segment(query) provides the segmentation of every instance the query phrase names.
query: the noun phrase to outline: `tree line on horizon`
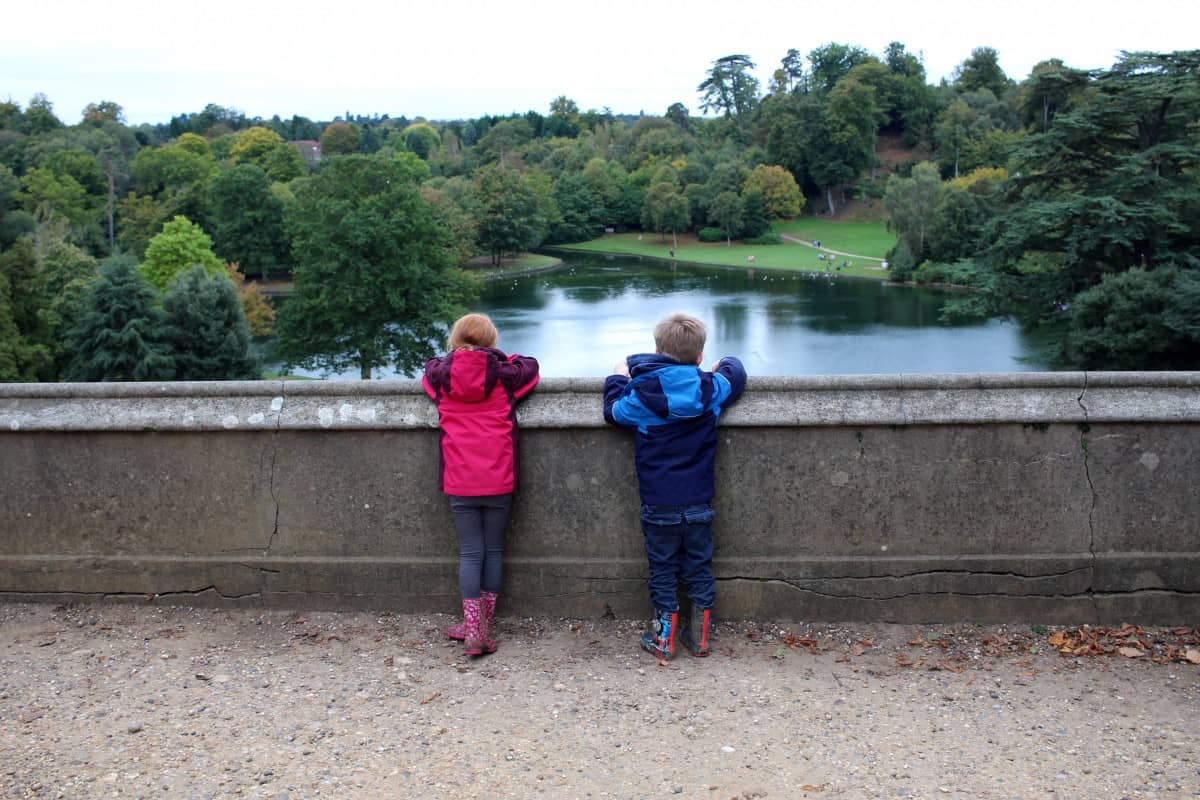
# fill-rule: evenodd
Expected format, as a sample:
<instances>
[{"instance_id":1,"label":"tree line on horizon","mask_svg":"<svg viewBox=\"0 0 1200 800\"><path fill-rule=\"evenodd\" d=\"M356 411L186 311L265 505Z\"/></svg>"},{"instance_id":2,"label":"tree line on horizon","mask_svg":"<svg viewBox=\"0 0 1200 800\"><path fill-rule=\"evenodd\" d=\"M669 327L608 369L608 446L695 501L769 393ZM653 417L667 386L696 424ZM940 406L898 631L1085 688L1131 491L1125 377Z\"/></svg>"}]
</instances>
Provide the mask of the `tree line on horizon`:
<instances>
[{"instance_id":1,"label":"tree line on horizon","mask_svg":"<svg viewBox=\"0 0 1200 800\"><path fill-rule=\"evenodd\" d=\"M1094 369L1200 369L1200 51L1125 54L1110 70L1079 70L1049 58L1019 82L1004 74L994 49L977 47L948 80L930 85L920 60L895 41L878 56L858 46L830 43L803 55L789 49L764 90L744 54L717 58L696 86L703 117L674 102L661 116L581 109L564 95L540 112L444 121L347 115L328 122L251 118L216 104L158 125L127 126L119 103L89 103L77 124L64 124L46 96L0 103L0 380L220 379L258 375L249 351L248 319L259 334L270 331L273 313L244 277L292 276L296 291L275 322L279 356L289 363L331 369L417 366L436 349L445 324L478 297L479 282L460 267L474 255L504 256L544 245L588 240L612 229L694 234L703 241L778 242L771 223L807 213L834 214L853 200L876 207L898 237L889 258L894 280L961 284L976 290L947 308L955 315L1016 314L1049 342L1045 357L1055 366Z\"/></svg>"}]
</instances>

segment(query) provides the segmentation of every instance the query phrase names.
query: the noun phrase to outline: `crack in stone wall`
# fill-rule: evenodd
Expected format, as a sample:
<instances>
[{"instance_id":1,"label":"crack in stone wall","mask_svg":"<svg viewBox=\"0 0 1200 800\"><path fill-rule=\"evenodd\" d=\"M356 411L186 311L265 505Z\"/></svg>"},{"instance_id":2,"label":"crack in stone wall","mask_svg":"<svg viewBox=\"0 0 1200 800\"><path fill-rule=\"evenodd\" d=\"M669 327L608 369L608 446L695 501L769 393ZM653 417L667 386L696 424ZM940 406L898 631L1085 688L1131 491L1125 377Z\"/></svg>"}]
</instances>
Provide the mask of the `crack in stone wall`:
<instances>
[{"instance_id":1,"label":"crack in stone wall","mask_svg":"<svg viewBox=\"0 0 1200 800\"><path fill-rule=\"evenodd\" d=\"M1026 592L1018 593L946 591L919 591L883 596L872 596L849 593L837 594L819 591L785 579L773 579L735 576L716 579L718 583L746 583L779 585L802 594L835 600L851 600L873 602L887 602L915 597L959 597L1009 599L1014 598L1065 599L1086 598L1099 611L1095 600L1111 597L1159 596L1176 597L1200 597L1200 591L1152 589L1135 589L1120 591L1095 592L1091 586L1079 593L1046 593Z\"/></svg>"},{"instance_id":2,"label":"crack in stone wall","mask_svg":"<svg viewBox=\"0 0 1200 800\"><path fill-rule=\"evenodd\" d=\"M1090 501L1087 520L1089 536L1089 550L1092 562L1092 578L1089 583L1088 592L1089 596L1095 597L1094 582L1098 560L1096 551L1095 532L1095 515L1098 498L1094 483L1090 474L1089 451L1089 441L1086 437L1090 429L1089 410L1085 402L1088 386L1088 373L1084 372L1083 377L1083 386L1077 401L1084 415L1084 422L1080 424L1080 442L1083 458L1084 473L1090 495ZM1094 609L1098 614L1099 610L1098 605L1094 605Z\"/></svg>"}]
</instances>

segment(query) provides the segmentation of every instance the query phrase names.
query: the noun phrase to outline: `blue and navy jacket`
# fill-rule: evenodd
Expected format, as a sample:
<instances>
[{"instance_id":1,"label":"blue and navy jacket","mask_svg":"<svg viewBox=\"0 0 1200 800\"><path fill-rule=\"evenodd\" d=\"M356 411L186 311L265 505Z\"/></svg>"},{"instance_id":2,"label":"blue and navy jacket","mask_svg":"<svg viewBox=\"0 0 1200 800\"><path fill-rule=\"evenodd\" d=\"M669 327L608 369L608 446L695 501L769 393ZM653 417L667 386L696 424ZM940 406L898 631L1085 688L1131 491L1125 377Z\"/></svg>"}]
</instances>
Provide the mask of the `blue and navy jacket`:
<instances>
[{"instance_id":1,"label":"blue and navy jacket","mask_svg":"<svg viewBox=\"0 0 1200 800\"><path fill-rule=\"evenodd\" d=\"M741 361L732 357L723 358L712 373L659 354L639 354L627 358L631 376L613 375L606 378L604 416L608 423L636 430L635 456L641 502L648 505L692 505L710 503L715 493L714 467L717 444L717 423L721 412L740 397L745 385L746 373Z\"/></svg>"}]
</instances>

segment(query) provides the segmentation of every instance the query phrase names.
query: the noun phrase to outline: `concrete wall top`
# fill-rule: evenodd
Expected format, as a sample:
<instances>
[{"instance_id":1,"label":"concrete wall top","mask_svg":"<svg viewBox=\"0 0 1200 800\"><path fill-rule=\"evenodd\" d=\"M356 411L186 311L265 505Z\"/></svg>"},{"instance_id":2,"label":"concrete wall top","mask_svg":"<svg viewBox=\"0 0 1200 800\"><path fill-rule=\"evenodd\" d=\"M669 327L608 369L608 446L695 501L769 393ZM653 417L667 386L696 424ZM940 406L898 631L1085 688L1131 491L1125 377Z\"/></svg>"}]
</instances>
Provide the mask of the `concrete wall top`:
<instances>
[{"instance_id":1,"label":"concrete wall top","mask_svg":"<svg viewBox=\"0 0 1200 800\"><path fill-rule=\"evenodd\" d=\"M722 418L728 426L868 426L1013 423L1200 422L1200 372L1159 372L1099 373L1030 373L751 377L742 400ZM416 380L310 381L0 384L0 433L42 431L351 430L435 428L437 414ZM602 428L602 379L596 378L547 378L520 408L521 426L529 428Z\"/></svg>"}]
</instances>

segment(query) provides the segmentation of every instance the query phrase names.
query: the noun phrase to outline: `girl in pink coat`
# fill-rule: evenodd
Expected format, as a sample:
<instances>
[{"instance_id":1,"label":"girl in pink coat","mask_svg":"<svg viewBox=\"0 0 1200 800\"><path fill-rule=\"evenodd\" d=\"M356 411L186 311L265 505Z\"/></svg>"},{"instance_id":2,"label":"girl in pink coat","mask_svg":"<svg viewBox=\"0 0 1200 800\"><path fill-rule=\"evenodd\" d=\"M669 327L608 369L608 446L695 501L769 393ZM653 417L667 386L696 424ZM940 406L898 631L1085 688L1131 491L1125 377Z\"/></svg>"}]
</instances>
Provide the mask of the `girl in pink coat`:
<instances>
[{"instance_id":1,"label":"girl in pink coat","mask_svg":"<svg viewBox=\"0 0 1200 800\"><path fill-rule=\"evenodd\" d=\"M460 545L459 580L464 620L446 631L451 638L465 641L465 655L474 656L495 652L496 646L489 633L501 584L504 531L512 495L519 483L518 427L514 407L539 381L539 367L534 357L508 355L495 348L499 333L487 315L471 313L456 321L449 335L447 355L428 360L421 384L438 407L441 444L439 488L449 496Z\"/></svg>"}]
</instances>

